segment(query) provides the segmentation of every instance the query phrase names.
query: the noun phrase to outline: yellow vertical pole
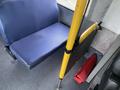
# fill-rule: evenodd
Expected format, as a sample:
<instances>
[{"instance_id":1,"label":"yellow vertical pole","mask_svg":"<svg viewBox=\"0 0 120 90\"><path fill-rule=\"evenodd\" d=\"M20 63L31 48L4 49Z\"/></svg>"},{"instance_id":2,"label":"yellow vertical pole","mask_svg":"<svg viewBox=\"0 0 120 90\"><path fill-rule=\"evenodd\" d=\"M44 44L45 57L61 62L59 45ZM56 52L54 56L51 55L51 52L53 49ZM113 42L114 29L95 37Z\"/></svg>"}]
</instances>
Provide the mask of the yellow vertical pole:
<instances>
[{"instance_id":1,"label":"yellow vertical pole","mask_svg":"<svg viewBox=\"0 0 120 90\"><path fill-rule=\"evenodd\" d=\"M69 60L71 53L72 50L77 36L79 29L79 28L81 24L81 23L84 13L87 3L87 0L77 0L77 2L75 10L73 17L71 26L69 34L67 43L66 47L66 51L65 51L62 64L59 76L59 80L60 78L62 80L64 77L66 70Z\"/></svg>"},{"instance_id":2,"label":"yellow vertical pole","mask_svg":"<svg viewBox=\"0 0 120 90\"><path fill-rule=\"evenodd\" d=\"M71 54L71 52L73 48L75 42L79 29L79 28L81 24L82 20L85 10L87 4L87 0L77 0L77 2L75 10L72 21L72 24L71 25L69 34L68 39L66 46L66 51L64 53L63 61L62 62L61 69L59 75L60 82L59 82L57 90L59 90L60 86L61 82L60 84L61 81L64 77L67 67Z\"/></svg>"}]
</instances>

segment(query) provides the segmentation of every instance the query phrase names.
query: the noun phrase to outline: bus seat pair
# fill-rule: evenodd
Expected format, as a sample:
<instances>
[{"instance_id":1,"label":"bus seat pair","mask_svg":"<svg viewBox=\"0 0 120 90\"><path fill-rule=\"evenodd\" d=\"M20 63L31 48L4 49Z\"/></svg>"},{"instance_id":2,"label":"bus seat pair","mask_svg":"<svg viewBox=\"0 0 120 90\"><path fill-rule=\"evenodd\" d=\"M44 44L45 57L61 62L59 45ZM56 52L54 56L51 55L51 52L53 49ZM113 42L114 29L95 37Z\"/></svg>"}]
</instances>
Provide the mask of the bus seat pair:
<instances>
[{"instance_id":1,"label":"bus seat pair","mask_svg":"<svg viewBox=\"0 0 120 90\"><path fill-rule=\"evenodd\" d=\"M19 61L24 63L24 64L30 68L34 67L42 61L43 61L45 57L54 51L66 42L66 41L68 37L69 29L70 28L58 21L59 11L57 5L56 0L3 0L0 4L0 34L5 44L5 46L9 47L9 49L12 53Z\"/></svg>"}]
</instances>

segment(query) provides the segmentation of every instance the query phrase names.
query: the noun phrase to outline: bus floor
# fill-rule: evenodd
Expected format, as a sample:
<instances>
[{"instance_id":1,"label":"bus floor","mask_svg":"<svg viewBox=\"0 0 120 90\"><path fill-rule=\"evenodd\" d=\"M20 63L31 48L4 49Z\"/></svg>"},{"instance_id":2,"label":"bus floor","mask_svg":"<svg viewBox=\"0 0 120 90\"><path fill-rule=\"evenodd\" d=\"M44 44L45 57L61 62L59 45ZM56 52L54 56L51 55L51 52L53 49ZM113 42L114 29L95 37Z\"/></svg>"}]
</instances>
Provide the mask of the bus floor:
<instances>
[{"instance_id":1,"label":"bus floor","mask_svg":"<svg viewBox=\"0 0 120 90\"><path fill-rule=\"evenodd\" d=\"M28 70L25 66L18 62L13 60L4 49L3 45L0 41L0 90L56 90L57 83L58 81L58 75L60 67L64 49L60 49L52 55L49 57L43 62L36 67L31 70ZM82 63L84 59L82 57L71 70L65 77L65 78L62 83L62 89L60 90L87 90L89 84L87 83L81 85L77 85L73 79L74 75L77 71L80 66L80 63Z\"/></svg>"}]
</instances>

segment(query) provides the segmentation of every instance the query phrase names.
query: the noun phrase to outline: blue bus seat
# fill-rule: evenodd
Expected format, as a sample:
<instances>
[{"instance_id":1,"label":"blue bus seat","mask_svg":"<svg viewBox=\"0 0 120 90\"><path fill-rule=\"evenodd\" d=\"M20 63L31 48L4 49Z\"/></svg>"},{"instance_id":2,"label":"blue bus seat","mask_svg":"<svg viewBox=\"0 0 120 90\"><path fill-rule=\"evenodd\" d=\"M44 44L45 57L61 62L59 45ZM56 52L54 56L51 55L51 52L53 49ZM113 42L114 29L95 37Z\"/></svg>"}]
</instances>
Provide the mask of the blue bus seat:
<instances>
[{"instance_id":1,"label":"blue bus seat","mask_svg":"<svg viewBox=\"0 0 120 90\"><path fill-rule=\"evenodd\" d=\"M30 68L34 67L42 61L43 61L45 57L58 48L67 40L69 29L70 28L63 24L58 21L58 17L59 11L57 5L56 0L13 0L3 0L0 5L0 34L2 38L5 43L5 46L8 46L13 54L17 59L18 60L22 62Z\"/></svg>"},{"instance_id":2,"label":"blue bus seat","mask_svg":"<svg viewBox=\"0 0 120 90\"><path fill-rule=\"evenodd\" d=\"M64 25L60 23L56 23L44 29L30 35L20 40L13 43L10 47L10 49L12 52L18 59L23 61L27 66L31 68L32 67L33 67L42 61L46 55L47 55L51 52L59 47L64 42L67 40L68 31L68 27L67 27Z\"/></svg>"}]
</instances>

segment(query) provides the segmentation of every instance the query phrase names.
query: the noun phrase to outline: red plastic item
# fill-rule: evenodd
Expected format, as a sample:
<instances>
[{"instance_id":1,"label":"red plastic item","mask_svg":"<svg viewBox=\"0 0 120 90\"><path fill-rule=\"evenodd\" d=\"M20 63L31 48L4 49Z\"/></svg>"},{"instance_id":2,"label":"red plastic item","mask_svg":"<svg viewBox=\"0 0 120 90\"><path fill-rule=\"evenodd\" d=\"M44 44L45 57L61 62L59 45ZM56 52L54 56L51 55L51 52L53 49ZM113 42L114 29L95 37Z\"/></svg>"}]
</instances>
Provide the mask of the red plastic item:
<instances>
[{"instance_id":1,"label":"red plastic item","mask_svg":"<svg viewBox=\"0 0 120 90\"><path fill-rule=\"evenodd\" d=\"M97 56L98 55L94 54L93 55L89 57L83 65L82 67L77 73L74 77L74 80L79 84L81 84L85 82L90 73L93 69L95 66L97 62Z\"/></svg>"}]
</instances>

